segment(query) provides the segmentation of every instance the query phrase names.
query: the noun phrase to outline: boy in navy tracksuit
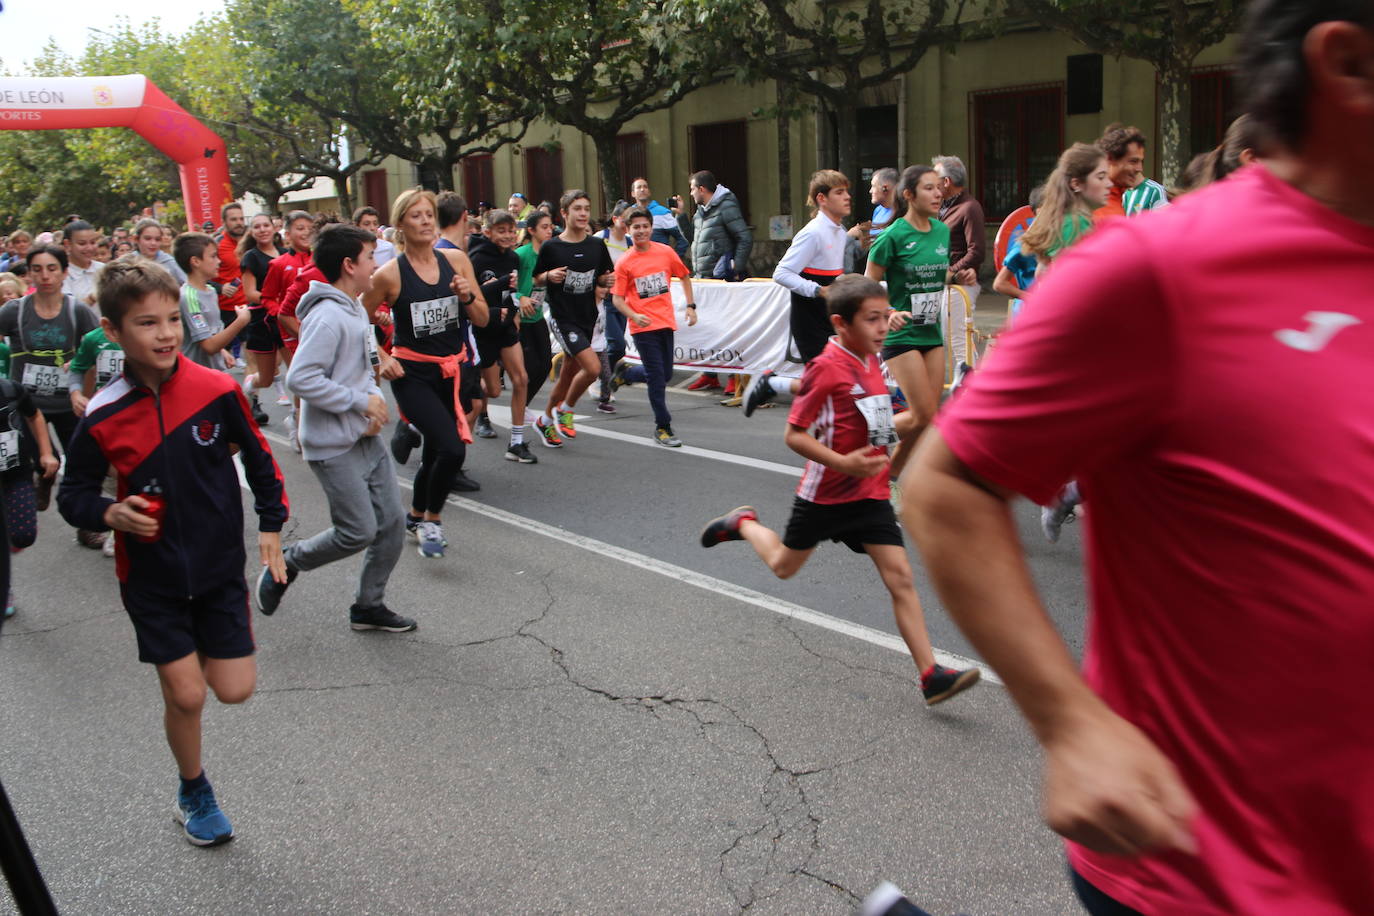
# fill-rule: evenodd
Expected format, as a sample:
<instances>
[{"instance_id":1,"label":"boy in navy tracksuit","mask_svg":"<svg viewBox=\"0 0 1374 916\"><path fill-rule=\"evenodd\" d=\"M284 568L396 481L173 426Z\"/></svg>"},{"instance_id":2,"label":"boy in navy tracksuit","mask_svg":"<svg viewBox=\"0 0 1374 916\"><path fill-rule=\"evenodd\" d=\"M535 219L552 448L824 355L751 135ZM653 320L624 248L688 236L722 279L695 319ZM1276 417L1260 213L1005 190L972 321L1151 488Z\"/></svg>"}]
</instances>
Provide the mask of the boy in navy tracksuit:
<instances>
[{"instance_id":1,"label":"boy in navy tracksuit","mask_svg":"<svg viewBox=\"0 0 1374 916\"><path fill-rule=\"evenodd\" d=\"M230 446L236 446L256 503L261 561L281 582L286 580L279 533L289 513L282 477L235 381L226 374L199 366L179 355L182 341L178 285L160 266L138 263L111 263L99 278L97 296L107 337L125 349L125 371L93 397L68 449L66 473L58 497L59 510L68 523L90 530L114 529L121 597L135 629L140 660L156 665L164 701L166 734L182 778L175 813L191 843L202 846L218 845L234 837L231 825L218 806L201 765L201 714L208 685L223 703L242 703L254 692L256 673L244 570L243 519L240 488ZM101 484L110 465L117 471L117 502L102 495Z\"/></svg>"}]
</instances>

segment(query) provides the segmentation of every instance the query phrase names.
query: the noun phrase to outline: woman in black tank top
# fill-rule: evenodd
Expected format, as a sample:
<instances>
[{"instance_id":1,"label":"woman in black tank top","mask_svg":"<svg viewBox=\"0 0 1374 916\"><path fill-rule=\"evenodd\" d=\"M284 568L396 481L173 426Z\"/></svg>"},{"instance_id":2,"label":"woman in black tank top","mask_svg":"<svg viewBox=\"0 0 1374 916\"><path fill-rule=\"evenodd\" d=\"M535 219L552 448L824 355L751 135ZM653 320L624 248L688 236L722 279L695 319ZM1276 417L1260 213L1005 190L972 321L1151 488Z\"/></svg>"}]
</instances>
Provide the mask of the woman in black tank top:
<instances>
[{"instance_id":1,"label":"woman in black tank top","mask_svg":"<svg viewBox=\"0 0 1374 916\"><path fill-rule=\"evenodd\" d=\"M457 360L466 357L467 321L484 326L488 313L465 253L457 250L434 250L437 228L434 194L417 187L402 193L393 204L391 218L398 231L399 256L379 269L373 278L373 288L363 299L371 316L383 301L390 302L394 325L394 357L383 360L382 375L390 380L399 411L424 435L421 461L413 482L413 502L405 524L418 539L421 557L442 558L446 544L440 522L441 512L457 474L465 459L466 447L458 431Z\"/></svg>"}]
</instances>

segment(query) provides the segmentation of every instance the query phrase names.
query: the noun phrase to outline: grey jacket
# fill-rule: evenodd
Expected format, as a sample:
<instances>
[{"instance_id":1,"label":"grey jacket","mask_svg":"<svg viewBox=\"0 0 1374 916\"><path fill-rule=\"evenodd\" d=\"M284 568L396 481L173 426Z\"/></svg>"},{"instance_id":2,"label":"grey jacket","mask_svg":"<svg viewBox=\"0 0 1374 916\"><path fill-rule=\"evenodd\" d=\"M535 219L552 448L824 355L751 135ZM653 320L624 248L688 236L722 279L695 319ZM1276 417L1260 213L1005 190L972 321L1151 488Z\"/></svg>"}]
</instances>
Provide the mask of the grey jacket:
<instances>
[{"instance_id":1,"label":"grey jacket","mask_svg":"<svg viewBox=\"0 0 1374 916\"><path fill-rule=\"evenodd\" d=\"M304 458L309 461L325 460L348 452L363 436L369 424L363 413L372 394L380 394L372 360L377 351L372 327L363 306L330 284L314 280L297 305L296 315L300 321L299 346L286 377L286 386L302 400L298 434Z\"/></svg>"},{"instance_id":2,"label":"grey jacket","mask_svg":"<svg viewBox=\"0 0 1374 916\"><path fill-rule=\"evenodd\" d=\"M712 198L706 205L696 208L691 251L694 275L708 279L716 276L717 266L723 257L733 257L736 272L747 274L749 258L752 246L752 235L743 217L739 203L734 193L723 185L718 186Z\"/></svg>"}]
</instances>

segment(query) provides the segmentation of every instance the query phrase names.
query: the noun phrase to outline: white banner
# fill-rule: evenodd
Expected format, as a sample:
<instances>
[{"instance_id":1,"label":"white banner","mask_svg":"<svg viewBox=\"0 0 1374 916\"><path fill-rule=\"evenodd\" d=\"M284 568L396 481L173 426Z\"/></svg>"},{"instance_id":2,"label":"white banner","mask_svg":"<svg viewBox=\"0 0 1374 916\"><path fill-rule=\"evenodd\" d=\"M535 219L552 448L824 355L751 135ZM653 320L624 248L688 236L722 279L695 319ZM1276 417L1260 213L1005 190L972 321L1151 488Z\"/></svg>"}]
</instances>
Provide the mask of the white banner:
<instances>
[{"instance_id":1,"label":"white banner","mask_svg":"<svg viewBox=\"0 0 1374 916\"><path fill-rule=\"evenodd\" d=\"M790 292L769 278L734 283L712 280L692 280L698 315L696 327L687 327L684 291L679 280L672 280L672 294L678 326L674 336L676 368L754 375L768 369L783 377L800 377L803 369L790 339ZM970 363L976 365L977 343L965 315L972 316L972 306L966 293L957 287L948 287L941 301L941 325L947 334L952 325L955 334L967 338L966 349L973 355ZM626 329L627 359L640 361L632 334ZM947 375L953 371L955 359L947 359Z\"/></svg>"},{"instance_id":2,"label":"white banner","mask_svg":"<svg viewBox=\"0 0 1374 916\"><path fill-rule=\"evenodd\" d=\"M737 283L709 280L692 280L698 318L695 327L687 327L686 298L680 282L674 279L671 289L678 327L674 335L674 365L681 368L754 375L768 369L785 376L800 377L802 364L789 360L791 293L770 279L757 279ZM627 330L627 358L638 361L639 357L632 334Z\"/></svg>"},{"instance_id":3,"label":"white banner","mask_svg":"<svg viewBox=\"0 0 1374 916\"><path fill-rule=\"evenodd\" d=\"M53 110L95 110L113 108L134 108L142 105L147 81L143 75L133 74L99 77L0 77L0 109Z\"/></svg>"}]
</instances>

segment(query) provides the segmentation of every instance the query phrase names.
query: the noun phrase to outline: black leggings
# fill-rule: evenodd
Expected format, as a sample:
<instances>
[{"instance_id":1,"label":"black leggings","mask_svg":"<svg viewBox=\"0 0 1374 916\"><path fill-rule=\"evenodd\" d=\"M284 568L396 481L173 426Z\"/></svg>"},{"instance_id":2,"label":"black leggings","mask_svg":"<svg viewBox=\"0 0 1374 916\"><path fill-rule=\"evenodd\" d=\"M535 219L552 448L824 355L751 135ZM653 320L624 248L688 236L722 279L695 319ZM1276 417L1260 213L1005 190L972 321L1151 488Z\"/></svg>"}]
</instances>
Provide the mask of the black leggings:
<instances>
[{"instance_id":1,"label":"black leggings","mask_svg":"<svg viewBox=\"0 0 1374 916\"><path fill-rule=\"evenodd\" d=\"M412 506L415 513L440 513L447 499L457 473L464 463L467 448L457 433L452 379L444 378L437 366L406 361L401 362L407 374L392 381L392 390L399 408L409 422L421 432L423 441L420 464L414 479Z\"/></svg>"},{"instance_id":2,"label":"black leggings","mask_svg":"<svg viewBox=\"0 0 1374 916\"><path fill-rule=\"evenodd\" d=\"M527 404L533 404L535 397L548 378L552 365L552 347L547 322L542 319L533 323L521 323L520 328L520 340L528 379L527 392Z\"/></svg>"},{"instance_id":3,"label":"black leggings","mask_svg":"<svg viewBox=\"0 0 1374 916\"><path fill-rule=\"evenodd\" d=\"M46 413L44 417L52 426L57 436L51 442L54 455L59 458L64 454L70 440L79 422L79 418L71 411Z\"/></svg>"}]
</instances>

